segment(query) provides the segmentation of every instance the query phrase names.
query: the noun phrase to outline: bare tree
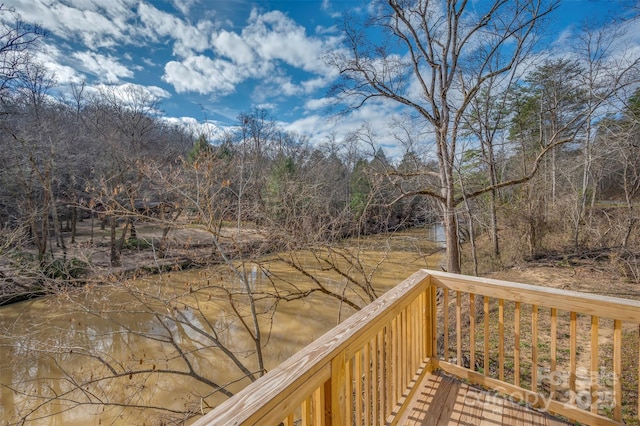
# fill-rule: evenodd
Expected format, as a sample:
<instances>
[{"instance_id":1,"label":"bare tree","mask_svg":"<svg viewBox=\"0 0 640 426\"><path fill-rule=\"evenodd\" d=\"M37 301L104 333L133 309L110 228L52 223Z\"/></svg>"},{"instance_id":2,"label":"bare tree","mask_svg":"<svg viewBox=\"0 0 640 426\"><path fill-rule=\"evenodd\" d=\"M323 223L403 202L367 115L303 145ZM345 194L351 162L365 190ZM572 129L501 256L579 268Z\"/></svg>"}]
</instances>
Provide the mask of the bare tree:
<instances>
[{"instance_id":1,"label":"bare tree","mask_svg":"<svg viewBox=\"0 0 640 426\"><path fill-rule=\"evenodd\" d=\"M581 75L581 84L586 93L586 119L584 125L584 134L582 146L582 174L578 188L577 202L573 218L574 224L573 242L576 251L580 244L580 224L584 222L584 215L587 210L587 203L590 202L591 209L588 211L593 211L598 191L598 180L593 176L592 167L599 157L607 154L595 150L596 124L606 114L615 108L615 101L625 88L636 83L638 79L638 65L640 65L640 57L628 51L618 52L616 48L616 41L624 36L624 29L618 26L610 25L602 26L594 30L590 23L585 23L575 47L578 57L585 71Z\"/></svg>"},{"instance_id":2,"label":"bare tree","mask_svg":"<svg viewBox=\"0 0 640 426\"><path fill-rule=\"evenodd\" d=\"M11 8L7 8L4 4L0 4L0 14L2 17L0 27L0 100L4 101L13 82L19 78L27 66L32 62L33 56L33 51L39 39L45 36L46 34L42 27L24 22L16 12Z\"/></svg>"},{"instance_id":3,"label":"bare tree","mask_svg":"<svg viewBox=\"0 0 640 426\"><path fill-rule=\"evenodd\" d=\"M95 200L102 209L110 229L110 240L111 262L114 267L121 264L120 255L128 234L135 240L136 213L137 205L150 195L145 193L146 182L140 170L144 164L165 161L174 154L165 138L159 137L164 128L156 117L159 99L145 88L131 85L123 86L105 86L101 88L100 95L92 100L90 107L86 108L83 121L89 130L101 142L100 156L96 164L96 178L92 185L92 191ZM120 224L124 226L119 235L117 231Z\"/></svg>"},{"instance_id":4,"label":"bare tree","mask_svg":"<svg viewBox=\"0 0 640 426\"><path fill-rule=\"evenodd\" d=\"M557 7L557 1L532 0L519 2L501 0L479 3L455 0L439 1L424 0L420 1L389 0L371 5L372 13L364 23L348 19L344 22L346 49L330 55L329 61L339 69L343 80L336 88L335 93L348 102L349 108L359 108L366 102L381 98L390 100L408 108L432 126L435 141L439 183L437 187L425 187L402 196L420 194L436 198L442 211L446 231L447 269L452 272L460 272L460 257L456 208L464 200L456 185L455 169L460 155L458 143L463 116L467 113L472 101L487 82L497 76L513 72L534 40L535 31L544 17ZM512 182L501 182L481 188L467 194L468 198L523 181L519 179ZM375 37L369 36L370 32L377 32Z\"/></svg>"}]
</instances>

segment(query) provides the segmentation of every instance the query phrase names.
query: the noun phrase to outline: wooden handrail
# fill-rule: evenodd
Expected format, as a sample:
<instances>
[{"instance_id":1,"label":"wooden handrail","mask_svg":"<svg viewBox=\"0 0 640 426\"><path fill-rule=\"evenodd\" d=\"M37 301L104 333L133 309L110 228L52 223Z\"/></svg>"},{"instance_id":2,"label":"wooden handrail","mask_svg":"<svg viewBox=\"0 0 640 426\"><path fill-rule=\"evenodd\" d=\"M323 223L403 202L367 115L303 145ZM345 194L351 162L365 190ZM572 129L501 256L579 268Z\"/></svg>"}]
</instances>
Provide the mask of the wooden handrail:
<instances>
[{"instance_id":1,"label":"wooden handrail","mask_svg":"<svg viewBox=\"0 0 640 426\"><path fill-rule=\"evenodd\" d=\"M438 369L573 420L595 425L622 424L622 353L639 349L623 347L623 339L632 324L637 333L640 321L640 302L476 277L468 277L436 271L420 270L372 303L195 422L194 425L340 425L363 424L370 425L395 424L423 376ZM601 354L599 338L609 324L612 350ZM603 362L610 366L612 383L601 384L602 373L594 370ZM578 365L585 366L595 378L586 385L578 380ZM581 392L591 396L588 401L564 400L564 395L576 396ZM579 323L591 330L586 336L579 336ZM606 392L611 392L611 399L605 400ZM540 343L549 339L548 348ZM636 397L640 400L636 383ZM567 381L551 380L557 377Z\"/></svg>"},{"instance_id":2,"label":"wooden handrail","mask_svg":"<svg viewBox=\"0 0 640 426\"><path fill-rule=\"evenodd\" d=\"M428 274L436 280L434 284L440 287L445 287L451 290L489 296L495 298L536 305L551 308L560 308L566 311L592 315L630 322L640 322L640 302L632 300L546 287L511 282L479 277L467 276L429 270Z\"/></svg>"},{"instance_id":3,"label":"wooden handrail","mask_svg":"<svg viewBox=\"0 0 640 426\"><path fill-rule=\"evenodd\" d=\"M438 359L432 359L433 367L494 390L502 394L575 421L596 425L623 425L622 408L625 403L632 419L640 410L640 359L638 343L631 345L623 341L623 329L630 335L640 333L640 305L638 301L475 277L470 277L429 270L431 284L444 292L443 303L469 306L466 324L458 314L453 322L445 313L449 307L441 307L437 314L443 342L447 342ZM635 380L623 377L622 353L635 357L634 365L626 366L635 372ZM629 407L623 395L623 380L629 386L635 386L629 401L637 401L635 407ZM600 338L607 334L603 323L608 323L611 349L606 351L601 348ZM512 304L512 323L509 328L505 316L506 303ZM482 313L474 308L479 296L483 298ZM509 353L505 352L505 341L513 342L514 350ZM456 359L449 359L447 354L452 353L451 343L455 345ZM475 324L481 320L483 325L479 339ZM505 377L507 358L511 362L509 378ZM547 329L540 317L544 315L549 324ZM564 352L564 361L559 359L561 345ZM457 340L448 338L450 333L456 333ZM523 377L525 363L529 372ZM482 365L473 362L482 357ZM460 338L463 334L469 336L467 341ZM450 291L455 300L449 302ZM529 330L524 336L525 324ZM465 329L467 322L471 330Z\"/></svg>"},{"instance_id":4,"label":"wooden handrail","mask_svg":"<svg viewBox=\"0 0 640 426\"><path fill-rule=\"evenodd\" d=\"M367 410L370 416L388 416L405 393L401 386L404 377L410 374L410 380L419 369L412 365L413 371L399 372L398 367L402 362L400 355L409 355L402 352L401 346L409 342L396 339L406 333L395 319L405 314L407 308L427 292L429 285L428 272L422 269L363 309L352 316L234 396L195 422L194 426L215 425L276 425L282 422L289 423L297 409L302 413L310 400L312 407L311 417L317 419L312 423L326 425L351 424L351 406L352 359L368 344L375 340L377 347L390 347L396 363L384 364L384 360L377 359L376 379L393 385L395 396L390 392L376 393L377 398L375 410ZM412 348L416 362L424 362L425 350L432 350L431 343L422 338L423 348ZM413 319L413 323L421 322L421 330L424 324L416 315ZM302 416L303 424L307 424L306 413ZM423 321L426 316L426 310L421 313ZM389 367L395 367L395 372L391 372Z\"/></svg>"}]
</instances>

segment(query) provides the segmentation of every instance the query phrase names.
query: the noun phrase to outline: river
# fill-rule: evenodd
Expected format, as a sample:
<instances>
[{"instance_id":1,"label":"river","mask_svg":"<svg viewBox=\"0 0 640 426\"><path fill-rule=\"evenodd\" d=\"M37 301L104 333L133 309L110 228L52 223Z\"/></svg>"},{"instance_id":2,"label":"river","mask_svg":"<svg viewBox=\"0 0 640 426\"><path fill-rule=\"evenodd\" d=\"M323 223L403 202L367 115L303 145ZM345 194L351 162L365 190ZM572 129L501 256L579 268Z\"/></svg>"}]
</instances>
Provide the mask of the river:
<instances>
[{"instance_id":1,"label":"river","mask_svg":"<svg viewBox=\"0 0 640 426\"><path fill-rule=\"evenodd\" d=\"M125 282L102 283L71 292L18 303L0 308L0 418L3 424L12 424L27 420L27 424L68 425L125 424L178 424L190 415L204 412L227 397L216 390L218 385L234 393L251 382L250 376L258 377L261 363L256 347L262 348L264 371L273 368L355 311L343 298L359 306L367 304L368 281L377 296L422 267L437 267L441 255L436 252L442 238L440 227L395 233L389 238L375 236L355 241L332 253L313 254L309 252L281 255L296 265L303 265L303 272L274 256L260 263L235 263L235 271L224 266L162 274ZM252 315L246 289L251 288L256 316ZM317 291L321 286L341 297L332 297ZM246 279L235 276L239 271Z\"/></svg>"}]
</instances>

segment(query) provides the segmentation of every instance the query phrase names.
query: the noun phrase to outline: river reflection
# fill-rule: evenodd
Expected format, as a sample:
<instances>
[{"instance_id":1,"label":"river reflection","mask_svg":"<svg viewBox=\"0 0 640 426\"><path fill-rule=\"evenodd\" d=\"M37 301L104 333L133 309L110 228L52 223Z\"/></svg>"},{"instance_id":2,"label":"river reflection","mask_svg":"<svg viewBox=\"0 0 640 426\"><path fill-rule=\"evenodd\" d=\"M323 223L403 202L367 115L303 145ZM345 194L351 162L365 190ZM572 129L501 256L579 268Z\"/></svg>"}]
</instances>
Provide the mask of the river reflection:
<instances>
[{"instance_id":1,"label":"river reflection","mask_svg":"<svg viewBox=\"0 0 640 426\"><path fill-rule=\"evenodd\" d=\"M365 306L368 297L363 289L351 290L356 280L371 280L378 295L422 267L434 267L440 259L434 248L424 237L424 229L395 234L393 238L373 237L359 242L359 248L333 253L333 268L310 253L297 253L295 257L318 282L282 261L274 261L236 265L247 278L254 297L258 321L254 324L246 288L227 266L163 274L125 283L115 282L85 288L76 292L24 302L0 308L0 418L3 424L18 423L25 418L34 424L60 425L111 424L172 424L205 412L227 397L222 392L236 392L260 375L260 358L256 346L262 348L264 370L271 369L354 312L352 307L315 289L320 285Z\"/></svg>"}]
</instances>

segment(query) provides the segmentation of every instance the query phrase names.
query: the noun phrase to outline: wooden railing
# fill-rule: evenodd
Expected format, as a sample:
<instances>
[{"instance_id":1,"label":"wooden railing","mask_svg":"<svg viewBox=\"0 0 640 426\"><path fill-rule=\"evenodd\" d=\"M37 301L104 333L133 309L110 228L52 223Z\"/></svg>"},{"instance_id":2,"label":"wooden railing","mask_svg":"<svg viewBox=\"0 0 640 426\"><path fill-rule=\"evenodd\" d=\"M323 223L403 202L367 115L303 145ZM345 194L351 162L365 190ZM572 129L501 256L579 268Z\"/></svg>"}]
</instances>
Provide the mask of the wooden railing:
<instances>
[{"instance_id":1,"label":"wooden railing","mask_svg":"<svg viewBox=\"0 0 640 426\"><path fill-rule=\"evenodd\" d=\"M622 424L624 418L638 418L639 344L640 302L426 270L421 270L273 370L197 421L194 425L395 425L423 377L436 369L484 386L505 396L585 424Z\"/></svg>"}]
</instances>

